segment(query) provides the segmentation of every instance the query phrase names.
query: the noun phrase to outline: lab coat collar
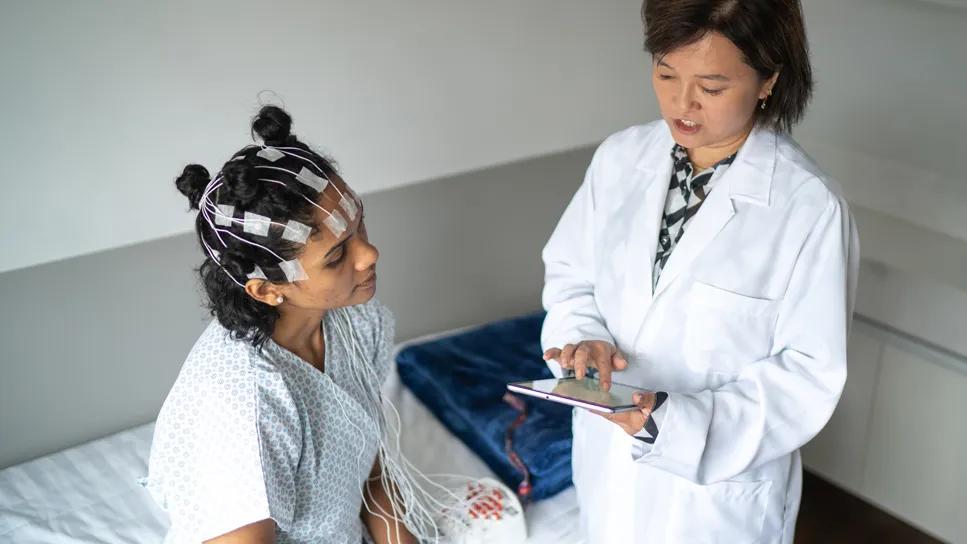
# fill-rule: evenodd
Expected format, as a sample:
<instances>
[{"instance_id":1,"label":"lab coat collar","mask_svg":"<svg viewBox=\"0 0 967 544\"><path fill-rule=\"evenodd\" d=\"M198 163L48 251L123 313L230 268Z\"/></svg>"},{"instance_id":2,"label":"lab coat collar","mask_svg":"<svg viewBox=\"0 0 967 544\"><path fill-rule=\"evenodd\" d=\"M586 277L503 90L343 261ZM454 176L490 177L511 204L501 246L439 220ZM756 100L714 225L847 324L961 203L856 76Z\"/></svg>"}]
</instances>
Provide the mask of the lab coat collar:
<instances>
[{"instance_id":1,"label":"lab coat collar","mask_svg":"<svg viewBox=\"0 0 967 544\"><path fill-rule=\"evenodd\" d=\"M729 168L724 177L729 180L729 193L732 200L740 200L768 207L770 203L771 186L775 169L777 148L777 134L770 129L757 127L752 131L747 140L739 151L735 161Z\"/></svg>"},{"instance_id":2,"label":"lab coat collar","mask_svg":"<svg viewBox=\"0 0 967 544\"><path fill-rule=\"evenodd\" d=\"M657 244L657 237L672 167L671 150L674 142L667 124L662 122L648 136L636 166L641 175L640 196L629 200L633 202L643 202L643 213L637 213L631 227L631 247L640 248L644 251L629 251L626 266L638 274L628 274L625 284L625 292L642 304L628 304L623 315L623 337L635 339L641 331L650 306L694 261L737 212L733 201L742 201L769 207L772 178L776 161L777 137L772 130L755 128L728 169L718 169L713 177L714 188L673 252L661 274L657 286L652 290L653 266Z\"/></svg>"},{"instance_id":3,"label":"lab coat collar","mask_svg":"<svg viewBox=\"0 0 967 544\"><path fill-rule=\"evenodd\" d=\"M720 183L727 186L730 198L768 207L770 203L771 185L776 163L777 141L777 134L769 128L755 127L740 150L733 164L729 167ZM641 156L637 164L637 169L654 174L667 170L667 164L671 162L670 154L674 141L667 123L661 122L649 135ZM652 182L667 183L667 179L652 175Z\"/></svg>"}]
</instances>

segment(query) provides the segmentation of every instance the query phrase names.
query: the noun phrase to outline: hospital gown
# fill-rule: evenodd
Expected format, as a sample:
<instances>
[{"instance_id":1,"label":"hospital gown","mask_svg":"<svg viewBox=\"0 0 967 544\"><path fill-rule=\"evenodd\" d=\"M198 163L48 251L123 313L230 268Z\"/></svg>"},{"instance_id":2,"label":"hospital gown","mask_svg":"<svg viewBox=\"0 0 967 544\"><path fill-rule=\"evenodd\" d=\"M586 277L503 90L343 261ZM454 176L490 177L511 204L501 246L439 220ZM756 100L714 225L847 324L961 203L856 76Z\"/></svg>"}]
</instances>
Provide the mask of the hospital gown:
<instances>
[{"instance_id":1,"label":"hospital gown","mask_svg":"<svg viewBox=\"0 0 967 544\"><path fill-rule=\"evenodd\" d=\"M324 373L269 339L260 353L244 340L233 340L217 321L213 321L196 342L163 406L156 425L145 486L169 515L172 523L165 543L199 542L267 518L275 520L277 543L358 543L369 537L360 520L361 490L378 452L377 425L363 408L367 395L349 373L352 349L337 332L334 312L345 312L353 324L363 364L372 365L380 383L387 376L395 321L387 308L374 300L366 304L332 311L322 320L326 346Z\"/></svg>"}]
</instances>

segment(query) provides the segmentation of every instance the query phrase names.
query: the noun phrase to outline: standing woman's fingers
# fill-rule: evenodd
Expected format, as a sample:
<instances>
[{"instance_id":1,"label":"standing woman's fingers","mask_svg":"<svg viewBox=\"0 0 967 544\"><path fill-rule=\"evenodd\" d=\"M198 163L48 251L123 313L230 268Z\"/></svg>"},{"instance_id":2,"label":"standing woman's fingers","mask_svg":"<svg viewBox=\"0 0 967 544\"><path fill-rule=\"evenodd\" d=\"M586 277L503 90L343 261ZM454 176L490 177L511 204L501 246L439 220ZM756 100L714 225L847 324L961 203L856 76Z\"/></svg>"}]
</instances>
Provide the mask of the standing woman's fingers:
<instances>
[{"instance_id":1,"label":"standing woman's fingers","mask_svg":"<svg viewBox=\"0 0 967 544\"><path fill-rule=\"evenodd\" d=\"M611 386L612 364L613 364L611 354L601 350L595 354L595 365L598 371L598 378L602 391L609 391Z\"/></svg>"},{"instance_id":2,"label":"standing woman's fingers","mask_svg":"<svg viewBox=\"0 0 967 544\"><path fill-rule=\"evenodd\" d=\"M579 380L585 378L590 356L590 350L586 344L581 344L575 349L574 356L574 365L575 375Z\"/></svg>"},{"instance_id":3,"label":"standing woman's fingers","mask_svg":"<svg viewBox=\"0 0 967 544\"><path fill-rule=\"evenodd\" d=\"M656 393L648 391L638 391L633 394L632 399L634 403L638 406L638 408L650 414L654 408L657 398Z\"/></svg>"},{"instance_id":4,"label":"standing woman's fingers","mask_svg":"<svg viewBox=\"0 0 967 544\"><path fill-rule=\"evenodd\" d=\"M543 357L544 361L554 360L560 362L559 360L561 353L561 349L557 348L551 348L544 352Z\"/></svg>"},{"instance_id":5,"label":"standing woman's fingers","mask_svg":"<svg viewBox=\"0 0 967 544\"><path fill-rule=\"evenodd\" d=\"M623 354L616 349L612 357L612 363L614 368L618 370L623 370L627 368L628 364L627 360Z\"/></svg>"},{"instance_id":6,"label":"standing woman's fingers","mask_svg":"<svg viewBox=\"0 0 967 544\"><path fill-rule=\"evenodd\" d=\"M573 355L576 348L575 344L568 344L564 346L561 352L559 362L562 368L568 369L573 368Z\"/></svg>"}]
</instances>

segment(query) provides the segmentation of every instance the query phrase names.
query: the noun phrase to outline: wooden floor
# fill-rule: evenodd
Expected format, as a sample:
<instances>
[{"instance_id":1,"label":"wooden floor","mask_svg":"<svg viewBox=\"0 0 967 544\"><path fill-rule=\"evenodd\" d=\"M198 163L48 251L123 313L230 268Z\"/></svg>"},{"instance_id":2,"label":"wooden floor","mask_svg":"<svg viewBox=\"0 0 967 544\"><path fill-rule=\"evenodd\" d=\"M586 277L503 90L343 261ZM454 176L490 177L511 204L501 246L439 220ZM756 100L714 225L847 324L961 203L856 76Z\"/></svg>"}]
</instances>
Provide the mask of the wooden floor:
<instances>
[{"instance_id":1,"label":"wooden floor","mask_svg":"<svg viewBox=\"0 0 967 544\"><path fill-rule=\"evenodd\" d=\"M802 502L798 519L795 543L800 544L834 544L838 543L859 544L886 544L891 543L914 544L927 543L932 544L942 542L929 536L875 507L806 471L804 478Z\"/></svg>"}]
</instances>

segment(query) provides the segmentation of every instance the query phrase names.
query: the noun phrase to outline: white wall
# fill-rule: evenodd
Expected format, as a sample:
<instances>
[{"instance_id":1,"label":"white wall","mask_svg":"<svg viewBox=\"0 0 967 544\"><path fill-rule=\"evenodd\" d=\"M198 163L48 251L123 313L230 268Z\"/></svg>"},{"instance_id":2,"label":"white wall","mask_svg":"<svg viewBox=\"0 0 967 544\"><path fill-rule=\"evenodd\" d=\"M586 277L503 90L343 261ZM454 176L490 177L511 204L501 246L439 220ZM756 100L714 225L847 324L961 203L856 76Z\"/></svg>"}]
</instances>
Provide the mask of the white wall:
<instances>
[{"instance_id":1,"label":"white wall","mask_svg":"<svg viewBox=\"0 0 967 544\"><path fill-rule=\"evenodd\" d=\"M967 156L967 45L967 2L955 0L964 7L950 7L924 0L803 0L817 84L815 99L802 126L795 132L798 139L820 164L844 184L847 195L853 202L967 241L967 177L963 164Z\"/></svg>"},{"instance_id":2,"label":"white wall","mask_svg":"<svg viewBox=\"0 0 967 544\"><path fill-rule=\"evenodd\" d=\"M256 92L268 88L279 92L296 118L296 131L337 158L355 189L367 192L593 143L620 127L655 118L639 21L639 0L344 1L214 2L45 1L3 3L0 15L0 98L6 109L0 134L0 215L8 227L0 230L0 272L190 230L190 218L171 182L186 161L199 161L213 168L247 140L247 120L257 107ZM967 69L967 10L914 0L808 0L804 2L817 79L817 96L796 138L842 183L853 202L967 241L967 184L960 164L967 155Z\"/></svg>"},{"instance_id":3,"label":"white wall","mask_svg":"<svg viewBox=\"0 0 967 544\"><path fill-rule=\"evenodd\" d=\"M0 272L187 231L191 226L184 200L171 182L189 160L216 167L249 139L247 127L261 89L277 90L296 120L295 131L336 158L356 190L366 192L593 143L617 129L651 117L637 0L467 0L207 2L83 1L47 0L40 2L3 2L0 15L0 101L5 107L0 135L0 178L4 186L0 215L8 227L0 230Z\"/></svg>"}]
</instances>

